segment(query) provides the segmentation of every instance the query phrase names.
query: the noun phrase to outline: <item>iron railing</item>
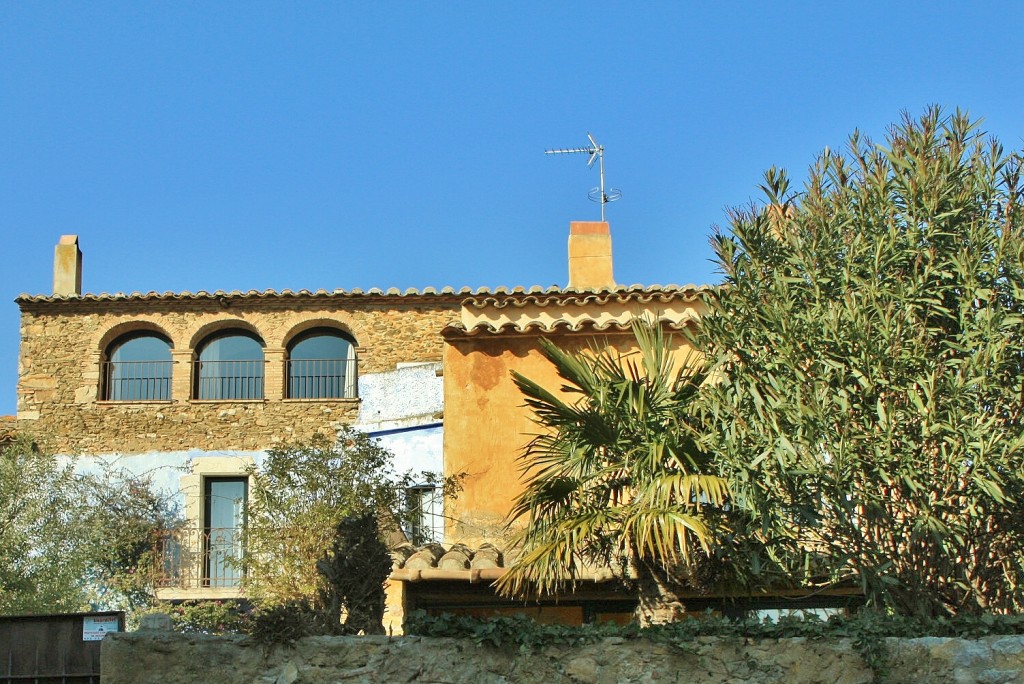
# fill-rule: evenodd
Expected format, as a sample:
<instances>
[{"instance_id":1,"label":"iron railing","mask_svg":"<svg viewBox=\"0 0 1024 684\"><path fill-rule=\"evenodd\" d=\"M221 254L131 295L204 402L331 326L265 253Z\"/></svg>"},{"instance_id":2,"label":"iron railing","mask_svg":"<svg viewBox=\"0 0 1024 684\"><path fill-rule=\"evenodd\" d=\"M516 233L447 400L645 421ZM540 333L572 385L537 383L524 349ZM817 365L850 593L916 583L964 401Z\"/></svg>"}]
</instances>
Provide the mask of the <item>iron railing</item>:
<instances>
[{"instance_id":1,"label":"iron railing","mask_svg":"<svg viewBox=\"0 0 1024 684\"><path fill-rule=\"evenodd\" d=\"M241 361L195 361L196 398L202 400L257 399L264 399L265 360L245 360Z\"/></svg>"},{"instance_id":2,"label":"iron railing","mask_svg":"<svg viewBox=\"0 0 1024 684\"><path fill-rule=\"evenodd\" d=\"M232 588L240 586L244 576L242 534L242 528L186 528L163 533L157 544L157 557L162 560L156 581L156 587L185 589L206 588Z\"/></svg>"},{"instance_id":3,"label":"iron railing","mask_svg":"<svg viewBox=\"0 0 1024 684\"><path fill-rule=\"evenodd\" d=\"M287 362L288 378L288 398L301 399L353 398L356 394L356 359L292 359Z\"/></svg>"},{"instance_id":4,"label":"iron railing","mask_svg":"<svg viewBox=\"0 0 1024 684\"><path fill-rule=\"evenodd\" d=\"M103 399L110 401L155 401L171 399L171 383L172 361L109 361L103 363Z\"/></svg>"}]
</instances>

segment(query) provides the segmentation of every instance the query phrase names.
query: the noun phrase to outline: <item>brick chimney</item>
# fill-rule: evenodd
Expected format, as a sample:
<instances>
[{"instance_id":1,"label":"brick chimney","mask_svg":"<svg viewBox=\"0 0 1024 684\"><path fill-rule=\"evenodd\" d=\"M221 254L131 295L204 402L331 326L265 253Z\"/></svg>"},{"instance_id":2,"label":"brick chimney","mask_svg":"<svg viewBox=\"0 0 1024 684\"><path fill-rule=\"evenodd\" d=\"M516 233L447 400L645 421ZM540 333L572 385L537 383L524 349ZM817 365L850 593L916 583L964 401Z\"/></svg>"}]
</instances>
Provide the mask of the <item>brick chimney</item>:
<instances>
[{"instance_id":1,"label":"brick chimney","mask_svg":"<svg viewBox=\"0 0 1024 684\"><path fill-rule=\"evenodd\" d=\"M612 250L609 222L571 222L568 243L569 289L588 290L611 289L615 287L612 264Z\"/></svg>"},{"instance_id":2,"label":"brick chimney","mask_svg":"<svg viewBox=\"0 0 1024 684\"><path fill-rule=\"evenodd\" d=\"M55 249L53 285L53 296L68 296L81 294L82 272L82 253L78 247L78 235L63 235L60 239Z\"/></svg>"}]
</instances>

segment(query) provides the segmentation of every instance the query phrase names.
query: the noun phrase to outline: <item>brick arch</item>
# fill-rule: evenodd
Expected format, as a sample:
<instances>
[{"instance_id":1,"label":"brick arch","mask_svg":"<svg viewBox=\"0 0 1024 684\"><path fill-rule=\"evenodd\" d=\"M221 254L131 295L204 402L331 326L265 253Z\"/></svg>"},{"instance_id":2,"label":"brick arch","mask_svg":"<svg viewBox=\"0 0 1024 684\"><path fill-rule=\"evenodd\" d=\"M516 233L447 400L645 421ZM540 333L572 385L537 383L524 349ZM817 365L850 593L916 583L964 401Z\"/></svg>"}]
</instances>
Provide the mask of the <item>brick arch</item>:
<instances>
[{"instance_id":1,"label":"brick arch","mask_svg":"<svg viewBox=\"0 0 1024 684\"><path fill-rule=\"evenodd\" d=\"M296 317L286 329L287 331L280 340L275 340L277 346L284 349L298 336L305 332L315 328L326 328L335 330L349 338L355 348L359 346L358 337L350 324L346 321L317 314Z\"/></svg>"},{"instance_id":2,"label":"brick arch","mask_svg":"<svg viewBox=\"0 0 1024 684\"><path fill-rule=\"evenodd\" d=\"M162 326L154 321L143 318L118 323L102 331L94 342L94 347L100 354L104 354L113 342L124 335L136 332L152 332L160 335L170 340L171 348L178 348L178 340Z\"/></svg>"},{"instance_id":3,"label":"brick arch","mask_svg":"<svg viewBox=\"0 0 1024 684\"><path fill-rule=\"evenodd\" d=\"M190 335L188 348L194 350L206 339L212 335L222 331L234 329L244 330L257 336L264 346L268 346L265 338L259 329L250 322L240 319L222 319L210 322L202 325Z\"/></svg>"}]
</instances>

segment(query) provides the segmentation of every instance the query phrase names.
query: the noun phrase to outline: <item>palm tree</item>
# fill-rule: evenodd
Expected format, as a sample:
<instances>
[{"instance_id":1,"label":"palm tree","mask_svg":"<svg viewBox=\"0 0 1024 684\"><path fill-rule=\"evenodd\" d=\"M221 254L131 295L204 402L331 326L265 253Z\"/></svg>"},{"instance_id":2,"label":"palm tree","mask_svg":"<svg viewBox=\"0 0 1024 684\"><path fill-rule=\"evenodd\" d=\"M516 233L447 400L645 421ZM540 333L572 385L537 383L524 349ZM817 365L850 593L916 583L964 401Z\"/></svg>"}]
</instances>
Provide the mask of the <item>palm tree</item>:
<instances>
[{"instance_id":1,"label":"palm tree","mask_svg":"<svg viewBox=\"0 0 1024 684\"><path fill-rule=\"evenodd\" d=\"M513 538L520 551L497 586L503 594L517 596L569 590L587 570L604 569L633 584L639 599L638 615L642 622L663 621L666 608L677 602L676 590L694 586L694 569L709 555L715 536L708 515L724 506L728 495L727 481L709 473L709 456L699 448L700 421L691 408L705 377L702 360L692 353L678 367L661 325L640 319L632 324L637 351L622 354L607 343L581 352L567 352L548 340L541 340L542 350L565 382L558 394L517 373L513 377L542 432L533 438L520 458L526 486L509 515L510 526L524 519L526 524Z\"/></svg>"}]
</instances>

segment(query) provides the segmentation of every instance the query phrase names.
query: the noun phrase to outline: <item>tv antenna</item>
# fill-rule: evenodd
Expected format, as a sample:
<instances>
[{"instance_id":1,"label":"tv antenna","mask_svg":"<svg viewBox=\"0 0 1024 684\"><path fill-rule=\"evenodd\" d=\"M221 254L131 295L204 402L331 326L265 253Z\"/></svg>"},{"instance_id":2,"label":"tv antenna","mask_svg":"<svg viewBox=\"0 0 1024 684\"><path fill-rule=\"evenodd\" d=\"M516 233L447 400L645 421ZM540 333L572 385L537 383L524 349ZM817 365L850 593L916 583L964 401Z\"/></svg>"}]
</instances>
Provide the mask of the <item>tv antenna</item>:
<instances>
[{"instance_id":1,"label":"tv antenna","mask_svg":"<svg viewBox=\"0 0 1024 684\"><path fill-rule=\"evenodd\" d=\"M604 165L604 147L596 142L592 134L588 132L587 136L591 144L591 147L555 149L545 150L545 154L567 154L580 153L589 154L588 168L593 166L595 160L599 160L600 186L590 190L588 195L591 200L601 204L601 220L605 222L605 205L609 202L615 201L621 198L621 191L615 188L605 188Z\"/></svg>"}]
</instances>

